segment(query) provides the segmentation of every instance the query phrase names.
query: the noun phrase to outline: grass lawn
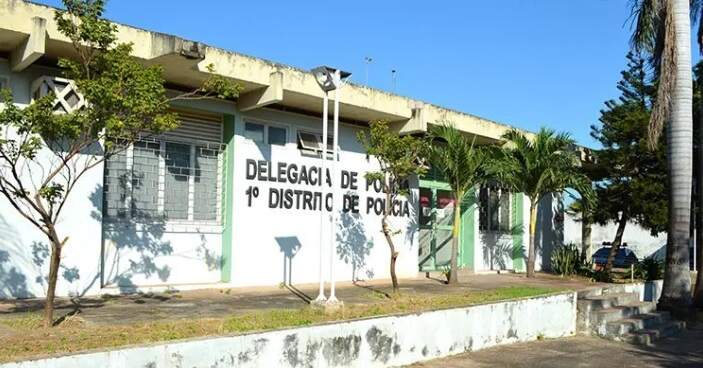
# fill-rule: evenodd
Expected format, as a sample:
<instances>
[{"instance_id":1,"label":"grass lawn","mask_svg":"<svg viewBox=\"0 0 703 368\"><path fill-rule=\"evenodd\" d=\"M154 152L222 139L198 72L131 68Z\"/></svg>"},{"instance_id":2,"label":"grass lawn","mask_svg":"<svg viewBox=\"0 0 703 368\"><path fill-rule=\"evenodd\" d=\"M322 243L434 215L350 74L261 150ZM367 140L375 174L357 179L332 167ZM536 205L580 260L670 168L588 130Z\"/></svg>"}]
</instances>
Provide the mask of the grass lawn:
<instances>
[{"instance_id":1,"label":"grass lawn","mask_svg":"<svg viewBox=\"0 0 703 368\"><path fill-rule=\"evenodd\" d=\"M555 293L564 290L550 287L519 287L515 286L483 291L474 291L458 294L424 296L412 295L399 295L392 298L379 297L371 303L363 304L349 304L339 311L328 313L311 308L269 310L253 313L220 318L192 319L143 323L130 325L92 325L83 321L80 316L68 317L59 327L43 328L41 312L16 314L0 319L0 363L55 354L77 352L92 349L104 348L205 336L243 333L247 332L310 325L328 322L394 314L398 314L488 303ZM4 337L2 329L7 330Z\"/></svg>"}]
</instances>

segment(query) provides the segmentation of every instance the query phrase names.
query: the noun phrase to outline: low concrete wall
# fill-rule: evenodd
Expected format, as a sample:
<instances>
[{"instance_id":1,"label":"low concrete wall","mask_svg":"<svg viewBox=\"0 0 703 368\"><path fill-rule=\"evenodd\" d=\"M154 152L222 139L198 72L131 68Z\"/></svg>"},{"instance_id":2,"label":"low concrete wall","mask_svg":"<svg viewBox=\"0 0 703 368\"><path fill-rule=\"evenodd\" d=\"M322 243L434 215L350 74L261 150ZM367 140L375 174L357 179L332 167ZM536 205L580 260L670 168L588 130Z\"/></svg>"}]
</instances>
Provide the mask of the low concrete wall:
<instances>
[{"instance_id":1,"label":"low concrete wall","mask_svg":"<svg viewBox=\"0 0 703 368\"><path fill-rule=\"evenodd\" d=\"M397 366L503 344L535 340L539 337L552 338L574 335L576 327L576 292L553 295L492 304L403 315L374 318L322 325L241 335L199 339L127 348L119 350L96 352L1 365L5 368L141 367L145 368L174 367L374 367Z\"/></svg>"},{"instance_id":2,"label":"low concrete wall","mask_svg":"<svg viewBox=\"0 0 703 368\"><path fill-rule=\"evenodd\" d=\"M662 292L663 280L656 280L652 281L640 282L629 284L624 285L624 292L634 292L638 293L640 301L645 301L658 302Z\"/></svg>"}]
</instances>

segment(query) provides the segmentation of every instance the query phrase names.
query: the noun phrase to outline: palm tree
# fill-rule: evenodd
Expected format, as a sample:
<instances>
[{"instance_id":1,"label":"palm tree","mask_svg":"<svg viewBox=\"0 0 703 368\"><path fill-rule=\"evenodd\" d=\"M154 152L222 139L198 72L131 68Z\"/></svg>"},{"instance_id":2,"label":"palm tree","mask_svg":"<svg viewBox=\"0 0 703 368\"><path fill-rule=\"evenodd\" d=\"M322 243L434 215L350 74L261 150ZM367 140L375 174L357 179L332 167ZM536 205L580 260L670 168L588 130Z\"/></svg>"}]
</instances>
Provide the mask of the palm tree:
<instances>
[{"instance_id":1,"label":"palm tree","mask_svg":"<svg viewBox=\"0 0 703 368\"><path fill-rule=\"evenodd\" d=\"M692 74L690 44L690 15L689 0L633 0L632 5L632 15L635 27L632 37L632 45L636 50L648 53L658 78L657 96L652 111L649 129L649 145L655 147L665 125L667 129L667 155L670 185L669 198L669 216L666 259L663 289L659 304L661 308L684 307L689 306L691 299L691 283L689 267L689 250L692 182Z\"/></svg>"},{"instance_id":2,"label":"palm tree","mask_svg":"<svg viewBox=\"0 0 703 368\"><path fill-rule=\"evenodd\" d=\"M451 125L444 124L440 126L432 126L429 136L432 142L429 156L431 165L438 170L451 187L454 194L455 201L454 206L453 235L451 253L449 285L458 283L458 246L462 201L466 193L485 178L483 167L485 160L485 150L481 147L474 147L474 142Z\"/></svg>"},{"instance_id":3,"label":"palm tree","mask_svg":"<svg viewBox=\"0 0 703 368\"><path fill-rule=\"evenodd\" d=\"M527 277L533 277L535 269L535 244L536 226L538 205L542 198L553 193L559 193L569 188L574 188L585 198L589 201L593 198L590 179L579 170L580 162L574 150L575 142L567 133L556 134L552 129L542 128L532 140L518 130L511 130L505 133L502 138L508 142L501 150L496 151L494 157L490 160L489 171L496 179L513 191L525 193L530 201L530 213L529 242L527 268Z\"/></svg>"}]
</instances>

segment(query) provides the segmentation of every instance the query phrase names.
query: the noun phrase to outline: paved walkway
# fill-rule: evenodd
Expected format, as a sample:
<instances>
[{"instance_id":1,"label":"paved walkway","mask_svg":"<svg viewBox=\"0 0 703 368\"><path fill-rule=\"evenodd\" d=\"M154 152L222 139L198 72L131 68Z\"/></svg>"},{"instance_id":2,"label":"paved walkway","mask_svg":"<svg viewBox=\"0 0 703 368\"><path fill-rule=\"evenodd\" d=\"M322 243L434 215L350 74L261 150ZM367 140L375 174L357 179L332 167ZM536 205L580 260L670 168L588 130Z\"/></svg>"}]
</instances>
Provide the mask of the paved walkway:
<instances>
[{"instance_id":1,"label":"paved walkway","mask_svg":"<svg viewBox=\"0 0 703 368\"><path fill-rule=\"evenodd\" d=\"M546 368L567 367L595 367L599 368L614 367L657 367L668 368L703 367L703 325L690 328L677 336L661 340L651 347L638 346L615 342L593 337L576 337L517 344L503 346L412 365L413 368L419 368L500 367L542 367Z\"/></svg>"},{"instance_id":2,"label":"paved walkway","mask_svg":"<svg viewBox=\"0 0 703 368\"><path fill-rule=\"evenodd\" d=\"M75 300L62 299L58 301L57 316L78 312L85 321L98 324L117 324L161 320L169 320L198 317L218 317L264 309L299 308L317 296L318 285L308 285L262 288L208 289L170 293L141 294L124 296L108 296L93 298L83 298ZM401 293L421 295L459 294L479 290L487 290L515 285L528 286L545 286L576 290L597 285L580 278L571 279L540 273L536 278L528 279L523 275L515 274L492 274L490 275L464 275L460 285L451 287L446 285L438 280L425 278L400 280ZM382 281L338 284L337 296L347 304L374 303L392 290L390 282ZM40 298L14 301L0 301L0 319L13 313L41 310L43 303Z\"/></svg>"}]
</instances>

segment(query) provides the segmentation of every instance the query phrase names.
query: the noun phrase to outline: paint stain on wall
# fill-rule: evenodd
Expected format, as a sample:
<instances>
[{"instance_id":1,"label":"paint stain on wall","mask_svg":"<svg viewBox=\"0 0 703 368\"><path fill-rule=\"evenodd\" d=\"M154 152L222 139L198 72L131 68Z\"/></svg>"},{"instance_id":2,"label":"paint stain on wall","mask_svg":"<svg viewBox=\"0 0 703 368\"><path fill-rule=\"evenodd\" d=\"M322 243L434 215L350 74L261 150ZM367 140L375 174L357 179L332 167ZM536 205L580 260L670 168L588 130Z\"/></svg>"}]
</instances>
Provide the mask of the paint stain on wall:
<instances>
[{"instance_id":1,"label":"paint stain on wall","mask_svg":"<svg viewBox=\"0 0 703 368\"><path fill-rule=\"evenodd\" d=\"M261 338L254 341L254 347L247 350L243 352L239 352L238 359L239 364L247 363L256 358L261 352L264 348L268 341L269 340L265 338Z\"/></svg>"},{"instance_id":2,"label":"paint stain on wall","mask_svg":"<svg viewBox=\"0 0 703 368\"><path fill-rule=\"evenodd\" d=\"M392 350L393 340L390 336L386 335L379 329L375 326L374 326L366 332L366 340L370 347L372 353L373 359L377 361L379 360L385 363L390 359L390 355Z\"/></svg>"},{"instance_id":3,"label":"paint stain on wall","mask_svg":"<svg viewBox=\"0 0 703 368\"><path fill-rule=\"evenodd\" d=\"M358 358L361 342L361 337L357 335L350 335L342 337L337 337L324 340L323 355L328 364L332 366L346 366Z\"/></svg>"}]
</instances>

